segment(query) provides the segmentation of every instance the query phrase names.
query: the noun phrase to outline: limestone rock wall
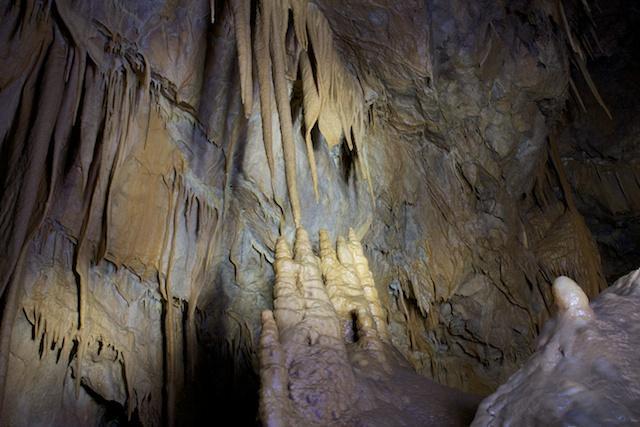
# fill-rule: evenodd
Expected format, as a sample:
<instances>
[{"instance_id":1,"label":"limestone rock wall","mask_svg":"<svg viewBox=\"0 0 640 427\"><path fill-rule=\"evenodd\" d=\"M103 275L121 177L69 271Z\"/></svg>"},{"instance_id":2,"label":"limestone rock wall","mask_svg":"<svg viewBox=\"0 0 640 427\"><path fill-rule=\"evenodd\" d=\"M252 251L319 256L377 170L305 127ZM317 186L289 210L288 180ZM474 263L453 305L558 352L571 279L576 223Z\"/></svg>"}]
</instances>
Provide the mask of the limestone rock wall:
<instances>
[{"instance_id":1,"label":"limestone rock wall","mask_svg":"<svg viewBox=\"0 0 640 427\"><path fill-rule=\"evenodd\" d=\"M568 93L569 59L563 35L548 14L556 10L547 3L529 4L485 2L466 4L433 1L386 4L386 8L360 3L352 9L326 11L343 44L345 55L352 55L361 68L372 100L373 122L370 162L377 200L373 223L364 240L380 292L387 297L391 327L397 344L420 371L444 383L482 394L499 385L530 353L533 339L552 310L550 280L565 271L577 276L591 296L604 286L598 252L576 207L555 147L556 113Z\"/></svg>"}]
</instances>

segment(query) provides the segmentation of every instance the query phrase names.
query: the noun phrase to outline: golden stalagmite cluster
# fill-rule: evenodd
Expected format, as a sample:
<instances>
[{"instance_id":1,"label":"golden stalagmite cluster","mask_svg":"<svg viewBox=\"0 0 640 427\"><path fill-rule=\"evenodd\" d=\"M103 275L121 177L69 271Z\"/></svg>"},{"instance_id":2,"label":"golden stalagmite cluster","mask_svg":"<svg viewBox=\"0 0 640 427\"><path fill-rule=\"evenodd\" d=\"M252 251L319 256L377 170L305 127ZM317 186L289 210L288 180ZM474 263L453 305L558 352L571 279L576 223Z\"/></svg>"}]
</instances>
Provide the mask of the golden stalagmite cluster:
<instances>
[{"instance_id":1,"label":"golden stalagmite cluster","mask_svg":"<svg viewBox=\"0 0 640 427\"><path fill-rule=\"evenodd\" d=\"M334 44L330 27L325 17L316 5L305 0L279 0L259 1L254 28L251 28L250 0L235 0L231 2L234 15L242 97L245 115L249 116L253 110L253 86L252 65L255 57L258 82L264 145L271 176L275 174L273 142L272 104L274 97L278 114L288 191L295 224L300 227L301 216L296 176L296 158L293 134L293 126L287 77L299 71L302 79L305 135L309 167L316 197L319 197L317 170L311 140L311 132L316 124L330 148L339 144L344 139L350 150L357 150L362 176L368 181L371 192L371 183L363 148L363 141L365 129L365 106L363 92L358 80L344 66ZM292 15L296 43L294 48L288 49L286 41L290 10Z\"/></svg>"},{"instance_id":2,"label":"golden stalagmite cluster","mask_svg":"<svg viewBox=\"0 0 640 427\"><path fill-rule=\"evenodd\" d=\"M385 352L385 342L389 343L389 334L381 305L361 246L351 231L348 239L338 238L337 252L326 231L320 233L320 258L314 254L306 231L298 227L293 254L283 236L278 240L275 260L274 310L262 313L263 330L260 343L261 379L261 416L266 425L291 425L312 420L323 424L347 419L355 413L356 386L357 382L352 364L383 374L390 371L389 361Z\"/></svg>"}]
</instances>

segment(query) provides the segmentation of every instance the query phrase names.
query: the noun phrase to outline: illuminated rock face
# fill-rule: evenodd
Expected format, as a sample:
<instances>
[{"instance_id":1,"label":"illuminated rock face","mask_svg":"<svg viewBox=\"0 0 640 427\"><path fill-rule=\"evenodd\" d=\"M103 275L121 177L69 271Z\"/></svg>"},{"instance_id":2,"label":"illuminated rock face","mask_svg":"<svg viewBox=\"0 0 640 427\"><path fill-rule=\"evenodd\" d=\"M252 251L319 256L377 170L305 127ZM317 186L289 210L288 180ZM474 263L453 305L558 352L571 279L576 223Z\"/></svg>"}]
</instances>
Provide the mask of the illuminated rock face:
<instances>
[{"instance_id":1,"label":"illuminated rock face","mask_svg":"<svg viewBox=\"0 0 640 427\"><path fill-rule=\"evenodd\" d=\"M480 394L490 393L529 357L537 332L552 311L551 279L569 274L592 296L604 287L598 254L571 194L572 174L566 177L553 134L567 95L570 51L564 22L555 2L453 2L449 0L379 1L137 1L0 0L0 287L2 315L0 326L0 425L85 424L128 420L150 425L208 419L211 412L231 415L236 423L253 423L258 409L257 355L263 309L271 309L278 237L292 240L298 223L310 232L311 244L322 249L352 228L361 245L330 257L321 256L319 271L330 280L334 265L352 270L363 289L357 303L345 298L340 287L329 293L341 331L350 332L351 312L362 310L386 347L390 344L420 373L440 383ZM582 16L582 2L564 1L571 23Z\"/></svg>"},{"instance_id":2,"label":"illuminated rock face","mask_svg":"<svg viewBox=\"0 0 640 427\"><path fill-rule=\"evenodd\" d=\"M336 249L325 232L321 234L320 257L314 254L307 233L298 228L293 254L284 237L279 239L276 249L274 296L274 311L263 311L260 344L260 418L265 426L330 425L464 425L469 423L477 405L477 399L462 392L447 388L417 374L390 344L386 323L377 294L369 288L373 283L360 243L352 232L347 239L339 236Z\"/></svg>"},{"instance_id":3,"label":"illuminated rock face","mask_svg":"<svg viewBox=\"0 0 640 427\"><path fill-rule=\"evenodd\" d=\"M519 425L634 425L640 422L639 391L637 386L640 376L638 365L637 349L640 344L640 269L619 279L589 306L585 295L569 295L569 299L579 303L566 305L566 299L558 302L560 310L558 316L547 324L539 339L536 353L526 364L492 395L481 403L473 425L480 426ZM567 296L565 292L558 293Z\"/></svg>"},{"instance_id":4,"label":"illuminated rock face","mask_svg":"<svg viewBox=\"0 0 640 427\"><path fill-rule=\"evenodd\" d=\"M468 425L478 400L458 391L441 386L408 369L404 360L388 343L384 334L376 325L373 314L380 305L376 297L366 293L365 264L357 269L353 261L361 258L360 244L353 236L337 239L338 258L326 235L321 236L320 258L314 255L305 230L297 229L294 254L283 237L277 242L275 269L274 311L263 311L260 344L260 413L262 424L270 426L322 425ZM620 279L590 304L582 289L570 278L562 276L555 279L552 288L558 312L546 325L538 341L536 352L512 377L493 394L481 402L472 426L528 425L634 425L640 422L637 349L640 344L639 312L640 294L640 269Z\"/></svg>"}]
</instances>

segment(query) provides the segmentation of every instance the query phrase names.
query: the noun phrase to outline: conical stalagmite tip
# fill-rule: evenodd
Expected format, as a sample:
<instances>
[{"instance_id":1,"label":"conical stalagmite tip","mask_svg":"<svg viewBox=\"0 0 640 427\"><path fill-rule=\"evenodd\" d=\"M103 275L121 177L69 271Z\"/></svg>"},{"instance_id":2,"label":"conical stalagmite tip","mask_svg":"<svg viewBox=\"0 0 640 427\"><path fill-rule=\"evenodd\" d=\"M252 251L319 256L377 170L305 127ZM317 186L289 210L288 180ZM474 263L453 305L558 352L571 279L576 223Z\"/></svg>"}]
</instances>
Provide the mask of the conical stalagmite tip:
<instances>
[{"instance_id":1,"label":"conical stalagmite tip","mask_svg":"<svg viewBox=\"0 0 640 427\"><path fill-rule=\"evenodd\" d=\"M307 232L304 228L300 227L299 226L296 230L296 240L309 240L309 237Z\"/></svg>"},{"instance_id":2,"label":"conical stalagmite tip","mask_svg":"<svg viewBox=\"0 0 640 427\"><path fill-rule=\"evenodd\" d=\"M353 264L354 260L352 255L348 247L348 244L346 240L342 235L337 238L337 256L341 263L346 264Z\"/></svg>"},{"instance_id":3,"label":"conical stalagmite tip","mask_svg":"<svg viewBox=\"0 0 640 427\"><path fill-rule=\"evenodd\" d=\"M309 255L313 255L313 252L309 236L305 229L299 226L296 230L295 253L295 257L298 259Z\"/></svg>"},{"instance_id":4,"label":"conical stalagmite tip","mask_svg":"<svg viewBox=\"0 0 640 427\"><path fill-rule=\"evenodd\" d=\"M276 259L287 258L292 258L292 253L290 248L284 236L280 236L277 241L276 244Z\"/></svg>"},{"instance_id":5,"label":"conical stalagmite tip","mask_svg":"<svg viewBox=\"0 0 640 427\"><path fill-rule=\"evenodd\" d=\"M334 248L328 232L326 229L322 229L319 233L320 253L321 257L335 256L335 250Z\"/></svg>"},{"instance_id":6,"label":"conical stalagmite tip","mask_svg":"<svg viewBox=\"0 0 640 427\"><path fill-rule=\"evenodd\" d=\"M575 316L590 317L593 313L589 305L589 299L577 283L568 277L564 276L560 276L554 280L552 289L556 304L561 311Z\"/></svg>"},{"instance_id":7,"label":"conical stalagmite tip","mask_svg":"<svg viewBox=\"0 0 640 427\"><path fill-rule=\"evenodd\" d=\"M273 312L270 310L263 310L261 314L262 323L263 325L274 321L274 319Z\"/></svg>"}]
</instances>

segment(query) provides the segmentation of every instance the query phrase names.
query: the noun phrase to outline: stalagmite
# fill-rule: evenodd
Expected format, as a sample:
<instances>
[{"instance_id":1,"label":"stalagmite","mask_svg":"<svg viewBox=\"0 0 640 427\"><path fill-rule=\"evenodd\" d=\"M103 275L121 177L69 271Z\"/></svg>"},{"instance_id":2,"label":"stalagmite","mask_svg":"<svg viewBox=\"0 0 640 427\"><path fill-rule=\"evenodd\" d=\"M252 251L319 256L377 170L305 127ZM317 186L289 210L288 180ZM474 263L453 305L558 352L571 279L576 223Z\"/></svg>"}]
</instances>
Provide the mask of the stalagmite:
<instances>
[{"instance_id":1,"label":"stalagmite","mask_svg":"<svg viewBox=\"0 0 640 427\"><path fill-rule=\"evenodd\" d=\"M364 295L369 305L369 309L373 315L378 332L383 340L390 341L390 337L385 318L386 316L382 307L372 274L369 268L368 261L363 251L361 243L357 238L353 229L350 228L348 238L348 247L353 257L353 262L354 268L362 285L364 291Z\"/></svg>"},{"instance_id":2,"label":"stalagmite","mask_svg":"<svg viewBox=\"0 0 640 427\"><path fill-rule=\"evenodd\" d=\"M303 310L304 306L301 293L298 288L297 279L299 266L293 262L292 255L290 248L284 237L280 237L277 242L276 247L276 258L274 266L276 277L276 281L279 285L274 288L274 314L279 323L283 325L291 324L295 324L301 321L303 317Z\"/></svg>"},{"instance_id":3,"label":"stalagmite","mask_svg":"<svg viewBox=\"0 0 640 427\"><path fill-rule=\"evenodd\" d=\"M437 416L426 422L424 401L412 400L412 394L419 390L433 392L430 405L440 405L434 401L451 392L418 376L415 383L405 383L407 373L389 346L381 338L371 312L365 289L353 268L365 268L361 260L354 261L359 255L350 250L354 242L339 238L335 245L325 230L320 233L320 259L314 254L306 231L298 227L293 258L283 236L279 238L276 251L274 294L275 317L269 310L262 313L262 329L259 352L261 385L260 392L260 416L264 425L394 425L411 413L411 420L423 425L432 423L449 425L449 421ZM459 395L457 402L472 401L465 396ZM392 393L404 393L402 398L394 399ZM293 312L283 311L284 307L297 309Z\"/></svg>"},{"instance_id":4,"label":"stalagmite","mask_svg":"<svg viewBox=\"0 0 640 427\"><path fill-rule=\"evenodd\" d=\"M367 266L363 266L361 260L357 259L358 255L353 253L344 238L338 237L336 252L326 230L320 230L320 246L321 266L327 292L341 320L344 339L351 341L355 341L375 354L376 359L387 369L388 367L381 342L389 340L386 324L380 312L381 308L377 293L370 288L373 284L373 280L366 277L370 274ZM357 330L353 330L355 320ZM367 267L367 273L362 269ZM366 283L361 280L365 279Z\"/></svg>"},{"instance_id":5,"label":"stalagmite","mask_svg":"<svg viewBox=\"0 0 640 427\"><path fill-rule=\"evenodd\" d=\"M593 311L590 307L588 298L580 286L571 279L565 276L560 276L554 280L552 288L556 304L561 311L566 313L573 317L578 317L586 319L593 317Z\"/></svg>"},{"instance_id":6,"label":"stalagmite","mask_svg":"<svg viewBox=\"0 0 640 427\"><path fill-rule=\"evenodd\" d=\"M264 311L262 314L262 332L260 338L260 370L261 384L260 417L263 423L267 426L282 426L286 425L285 415L284 410L285 406L284 402L287 395L287 383L284 352L280 344L278 327L271 311Z\"/></svg>"},{"instance_id":7,"label":"stalagmite","mask_svg":"<svg viewBox=\"0 0 640 427\"><path fill-rule=\"evenodd\" d=\"M298 264L300 269L298 277L299 287L302 292L305 304L304 314L305 312L304 322L312 332L308 338L310 343L313 344L323 337L329 341L338 340L341 336L334 308L325 290L320 267L319 260L313 252L307 232L300 227L296 231L296 240L294 250L294 259Z\"/></svg>"}]
</instances>

